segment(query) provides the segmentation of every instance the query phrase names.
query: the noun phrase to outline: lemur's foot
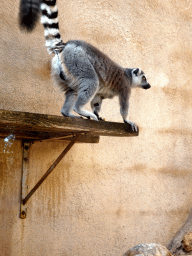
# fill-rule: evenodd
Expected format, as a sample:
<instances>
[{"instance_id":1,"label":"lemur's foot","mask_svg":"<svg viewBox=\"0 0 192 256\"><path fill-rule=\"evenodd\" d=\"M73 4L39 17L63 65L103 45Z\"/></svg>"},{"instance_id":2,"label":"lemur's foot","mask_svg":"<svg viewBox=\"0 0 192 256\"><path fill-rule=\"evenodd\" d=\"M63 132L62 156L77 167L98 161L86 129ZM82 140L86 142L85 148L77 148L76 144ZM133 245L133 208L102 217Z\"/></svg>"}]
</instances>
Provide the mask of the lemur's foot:
<instances>
[{"instance_id":1,"label":"lemur's foot","mask_svg":"<svg viewBox=\"0 0 192 256\"><path fill-rule=\"evenodd\" d=\"M66 114L62 112L60 113L65 117L79 118L82 118L82 116L77 116L70 113Z\"/></svg>"},{"instance_id":2,"label":"lemur's foot","mask_svg":"<svg viewBox=\"0 0 192 256\"><path fill-rule=\"evenodd\" d=\"M97 116L93 113L78 107L74 107L74 109L73 110L81 116L86 117L84 118L92 119L96 121L98 121L98 120Z\"/></svg>"},{"instance_id":3,"label":"lemur's foot","mask_svg":"<svg viewBox=\"0 0 192 256\"><path fill-rule=\"evenodd\" d=\"M94 113L97 117L99 121L105 121L105 118L100 117L98 113L95 111L94 112Z\"/></svg>"},{"instance_id":4,"label":"lemur's foot","mask_svg":"<svg viewBox=\"0 0 192 256\"><path fill-rule=\"evenodd\" d=\"M133 122L128 120L124 120L124 122L129 124L131 126L132 130L137 132L138 130L138 129L137 125Z\"/></svg>"},{"instance_id":5,"label":"lemur's foot","mask_svg":"<svg viewBox=\"0 0 192 256\"><path fill-rule=\"evenodd\" d=\"M87 118L89 120L93 119L95 121L99 121L99 119L97 118L92 117L91 115L91 117L89 116L84 117Z\"/></svg>"}]
</instances>

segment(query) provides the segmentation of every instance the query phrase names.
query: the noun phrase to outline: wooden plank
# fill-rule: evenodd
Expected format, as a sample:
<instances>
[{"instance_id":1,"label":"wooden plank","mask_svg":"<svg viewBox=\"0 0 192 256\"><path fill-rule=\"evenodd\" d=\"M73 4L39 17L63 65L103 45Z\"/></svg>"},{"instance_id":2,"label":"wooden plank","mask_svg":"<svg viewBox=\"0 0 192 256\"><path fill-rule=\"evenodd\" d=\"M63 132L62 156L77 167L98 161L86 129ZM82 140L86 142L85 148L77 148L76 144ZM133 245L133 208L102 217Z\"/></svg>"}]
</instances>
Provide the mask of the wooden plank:
<instances>
[{"instance_id":1,"label":"wooden plank","mask_svg":"<svg viewBox=\"0 0 192 256\"><path fill-rule=\"evenodd\" d=\"M85 132L89 133L93 135L102 136L116 136L121 137L138 136L139 132L132 131L131 126L127 124L121 123L101 121L97 122L93 120L90 120L78 118L72 118L60 116L49 115L23 112L4 110L0 110L0 131L8 129L8 130L17 131L15 130L24 131L42 133L51 133L49 132L56 133L72 133Z\"/></svg>"}]
</instances>

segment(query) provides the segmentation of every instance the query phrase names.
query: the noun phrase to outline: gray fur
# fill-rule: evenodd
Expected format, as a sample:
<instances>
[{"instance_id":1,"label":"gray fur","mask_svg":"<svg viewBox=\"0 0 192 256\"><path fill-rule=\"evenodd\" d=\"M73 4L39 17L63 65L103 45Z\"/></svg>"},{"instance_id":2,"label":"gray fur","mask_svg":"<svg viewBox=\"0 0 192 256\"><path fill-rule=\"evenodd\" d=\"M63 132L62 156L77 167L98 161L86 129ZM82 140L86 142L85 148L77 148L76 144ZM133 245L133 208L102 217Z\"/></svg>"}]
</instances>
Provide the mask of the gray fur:
<instances>
[{"instance_id":1,"label":"gray fur","mask_svg":"<svg viewBox=\"0 0 192 256\"><path fill-rule=\"evenodd\" d=\"M137 87L145 89L151 88L147 81L143 81L143 77L146 79L144 72L139 69L126 69L118 65L103 53L91 45L83 41L68 41L66 44L62 52L53 59L52 66L52 76L56 83L59 84L62 90L68 93L68 90L72 90L76 96L76 102L73 95L70 107L69 102L67 97L61 112L65 116L71 116L69 109L72 110L72 109L80 115L97 120L101 119L99 115L103 99L109 98L111 99L116 96L119 96L120 112L124 121L125 122L131 125L133 130L137 129L136 125L132 122L128 120L129 99L131 94L131 89ZM91 106L93 113L83 110L84 105L91 100ZM65 76L65 80L62 80L59 74L61 68Z\"/></svg>"},{"instance_id":2,"label":"gray fur","mask_svg":"<svg viewBox=\"0 0 192 256\"><path fill-rule=\"evenodd\" d=\"M57 10L56 3L50 7L46 4L49 2L53 3L55 1L43 0L41 7L43 12L41 20L45 29L46 45L49 52L55 54L52 60L52 77L55 82L65 93L66 98L63 106L61 112L64 116L73 117L78 117L71 113L73 110L81 116L94 119L96 121L100 120L99 114L103 99L109 98L111 99L116 96L119 96L120 112L125 123L129 123L133 130L137 130L137 126L132 122L128 120L129 100L132 88L139 88L148 89L150 86L143 71L140 69L123 68L114 62L107 56L96 48L89 44L83 41L70 41L64 44L60 36L57 17ZM84 109L84 105L91 101L91 106L93 113Z\"/></svg>"}]
</instances>

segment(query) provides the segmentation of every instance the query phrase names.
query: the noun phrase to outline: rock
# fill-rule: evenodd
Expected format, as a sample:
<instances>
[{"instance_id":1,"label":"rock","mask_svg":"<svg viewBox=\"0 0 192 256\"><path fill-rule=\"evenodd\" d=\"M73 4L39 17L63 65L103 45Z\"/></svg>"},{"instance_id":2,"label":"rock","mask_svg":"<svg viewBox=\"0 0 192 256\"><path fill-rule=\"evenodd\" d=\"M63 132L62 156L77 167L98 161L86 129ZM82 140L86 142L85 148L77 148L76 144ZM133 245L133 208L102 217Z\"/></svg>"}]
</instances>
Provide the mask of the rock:
<instances>
[{"instance_id":1,"label":"rock","mask_svg":"<svg viewBox=\"0 0 192 256\"><path fill-rule=\"evenodd\" d=\"M187 233L184 237L182 241L182 246L184 251L188 252L192 251L192 232L188 232L190 233Z\"/></svg>"},{"instance_id":2,"label":"rock","mask_svg":"<svg viewBox=\"0 0 192 256\"><path fill-rule=\"evenodd\" d=\"M173 239L169 242L168 249L173 255L177 256L181 256L188 255L192 256L192 253L187 251L190 247L186 244L187 240L189 241L188 236L184 240L185 235L189 233L192 233L192 208L189 213L188 217L186 221L179 231L174 235ZM184 249L185 248L187 249Z\"/></svg>"},{"instance_id":3,"label":"rock","mask_svg":"<svg viewBox=\"0 0 192 256\"><path fill-rule=\"evenodd\" d=\"M170 251L166 249L166 247L156 244L153 243L149 244L140 244L128 250L123 256L173 256L170 252Z\"/></svg>"}]
</instances>

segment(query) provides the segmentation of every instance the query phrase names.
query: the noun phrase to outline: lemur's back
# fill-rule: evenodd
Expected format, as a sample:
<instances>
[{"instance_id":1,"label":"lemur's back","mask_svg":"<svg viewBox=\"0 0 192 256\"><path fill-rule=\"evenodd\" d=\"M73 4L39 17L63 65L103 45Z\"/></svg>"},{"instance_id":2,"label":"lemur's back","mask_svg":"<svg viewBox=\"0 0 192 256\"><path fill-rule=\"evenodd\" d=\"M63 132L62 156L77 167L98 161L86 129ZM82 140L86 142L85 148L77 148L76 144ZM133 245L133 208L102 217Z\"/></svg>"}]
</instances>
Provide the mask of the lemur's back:
<instances>
[{"instance_id":1,"label":"lemur's back","mask_svg":"<svg viewBox=\"0 0 192 256\"><path fill-rule=\"evenodd\" d=\"M114 91L116 89L115 86L118 86L118 80L123 79L124 73L124 69L113 61L105 54L103 53L95 47L91 45L84 41L73 40L66 43L65 46L63 50L63 54L64 62L69 70L75 74L77 72L75 71L76 67L75 66L71 64L71 58L76 59L74 58L82 59L82 66L80 70L83 70L83 65L85 61L89 61L90 63L93 67L99 79L102 86L106 86L113 87Z\"/></svg>"}]
</instances>

